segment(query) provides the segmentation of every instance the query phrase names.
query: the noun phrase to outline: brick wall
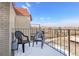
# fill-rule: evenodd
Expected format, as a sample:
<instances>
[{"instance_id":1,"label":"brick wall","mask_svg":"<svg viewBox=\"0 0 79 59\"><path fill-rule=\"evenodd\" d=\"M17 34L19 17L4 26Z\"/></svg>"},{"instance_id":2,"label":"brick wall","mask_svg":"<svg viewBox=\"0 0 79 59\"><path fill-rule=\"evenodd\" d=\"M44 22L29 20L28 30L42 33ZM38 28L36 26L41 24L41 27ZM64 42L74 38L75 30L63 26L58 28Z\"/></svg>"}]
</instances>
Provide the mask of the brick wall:
<instances>
[{"instance_id":1,"label":"brick wall","mask_svg":"<svg viewBox=\"0 0 79 59\"><path fill-rule=\"evenodd\" d=\"M9 55L9 21L10 7L10 3L6 2L7 3L3 2L0 2L0 56L2 56L7 55L5 56Z\"/></svg>"}]
</instances>

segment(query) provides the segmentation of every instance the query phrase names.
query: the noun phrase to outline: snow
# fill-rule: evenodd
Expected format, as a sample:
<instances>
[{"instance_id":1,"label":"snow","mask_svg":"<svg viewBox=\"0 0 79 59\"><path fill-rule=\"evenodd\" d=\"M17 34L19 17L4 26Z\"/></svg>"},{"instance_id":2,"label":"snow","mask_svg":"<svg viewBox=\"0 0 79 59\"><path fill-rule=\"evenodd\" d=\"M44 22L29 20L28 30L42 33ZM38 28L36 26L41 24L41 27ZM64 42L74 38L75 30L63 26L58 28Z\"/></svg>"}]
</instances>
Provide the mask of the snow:
<instances>
[{"instance_id":1,"label":"snow","mask_svg":"<svg viewBox=\"0 0 79 59\"><path fill-rule=\"evenodd\" d=\"M73 41L79 42L79 36L76 36L76 40L75 41L75 36L70 36L70 40Z\"/></svg>"},{"instance_id":2,"label":"snow","mask_svg":"<svg viewBox=\"0 0 79 59\"><path fill-rule=\"evenodd\" d=\"M28 44L29 43L25 44L25 52L23 54L22 50L22 46L23 45L19 44L19 49L15 51L14 52L15 56L64 56L64 55L52 48L45 44L44 44L43 48L41 48L41 44L39 43L38 42L37 46L35 42L34 47L32 47L32 42L30 48Z\"/></svg>"}]
</instances>

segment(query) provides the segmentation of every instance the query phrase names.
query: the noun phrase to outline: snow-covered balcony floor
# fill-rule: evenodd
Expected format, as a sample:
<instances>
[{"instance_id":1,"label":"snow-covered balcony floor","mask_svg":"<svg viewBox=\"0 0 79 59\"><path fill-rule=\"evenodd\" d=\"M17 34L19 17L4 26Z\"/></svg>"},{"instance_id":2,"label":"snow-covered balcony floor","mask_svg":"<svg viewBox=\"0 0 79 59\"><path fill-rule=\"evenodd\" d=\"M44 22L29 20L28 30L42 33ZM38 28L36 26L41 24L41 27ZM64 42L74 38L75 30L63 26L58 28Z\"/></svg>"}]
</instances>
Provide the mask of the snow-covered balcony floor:
<instances>
[{"instance_id":1,"label":"snow-covered balcony floor","mask_svg":"<svg viewBox=\"0 0 79 59\"><path fill-rule=\"evenodd\" d=\"M52 48L45 44L44 45L42 50L41 45L39 42L36 46L36 42L33 48L32 46L32 42L30 48L27 42L25 45L25 52L23 54L22 50L22 46L23 45L19 44L19 49L15 51L14 50L14 55L17 56L64 56L64 55Z\"/></svg>"}]
</instances>

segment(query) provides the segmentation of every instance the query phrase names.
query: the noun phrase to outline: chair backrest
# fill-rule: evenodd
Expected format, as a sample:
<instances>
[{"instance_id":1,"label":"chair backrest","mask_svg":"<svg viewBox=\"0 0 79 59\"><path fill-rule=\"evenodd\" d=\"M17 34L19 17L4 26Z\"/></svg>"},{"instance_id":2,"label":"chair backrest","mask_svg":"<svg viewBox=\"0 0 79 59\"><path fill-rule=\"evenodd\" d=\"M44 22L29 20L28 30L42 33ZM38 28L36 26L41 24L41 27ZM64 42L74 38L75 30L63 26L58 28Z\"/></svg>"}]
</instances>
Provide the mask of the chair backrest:
<instances>
[{"instance_id":1,"label":"chair backrest","mask_svg":"<svg viewBox=\"0 0 79 59\"><path fill-rule=\"evenodd\" d=\"M34 40L37 40L37 38L42 38L43 41L44 33L43 31L37 31L36 35L35 36L36 39Z\"/></svg>"},{"instance_id":2,"label":"chair backrest","mask_svg":"<svg viewBox=\"0 0 79 59\"><path fill-rule=\"evenodd\" d=\"M20 31L16 31L15 34L16 39L18 39L18 42L21 43L22 41L22 34L24 34Z\"/></svg>"}]
</instances>

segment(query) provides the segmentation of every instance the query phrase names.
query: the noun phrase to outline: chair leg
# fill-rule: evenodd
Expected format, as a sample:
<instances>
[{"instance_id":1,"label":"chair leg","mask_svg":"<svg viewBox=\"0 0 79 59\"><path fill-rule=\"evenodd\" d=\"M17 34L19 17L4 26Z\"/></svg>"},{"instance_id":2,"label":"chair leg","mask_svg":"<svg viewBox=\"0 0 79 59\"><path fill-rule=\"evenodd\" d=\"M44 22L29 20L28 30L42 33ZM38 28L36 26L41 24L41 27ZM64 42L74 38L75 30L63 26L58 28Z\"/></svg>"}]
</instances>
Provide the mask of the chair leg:
<instances>
[{"instance_id":1,"label":"chair leg","mask_svg":"<svg viewBox=\"0 0 79 59\"><path fill-rule=\"evenodd\" d=\"M18 45L17 43L17 51L18 49L19 43Z\"/></svg>"},{"instance_id":2,"label":"chair leg","mask_svg":"<svg viewBox=\"0 0 79 59\"><path fill-rule=\"evenodd\" d=\"M38 44L37 40L36 42L36 46Z\"/></svg>"},{"instance_id":3,"label":"chair leg","mask_svg":"<svg viewBox=\"0 0 79 59\"><path fill-rule=\"evenodd\" d=\"M30 41L29 43L29 48L30 46Z\"/></svg>"},{"instance_id":4,"label":"chair leg","mask_svg":"<svg viewBox=\"0 0 79 59\"><path fill-rule=\"evenodd\" d=\"M25 48L24 43L23 45L22 43L22 48L24 54Z\"/></svg>"},{"instance_id":5,"label":"chair leg","mask_svg":"<svg viewBox=\"0 0 79 59\"><path fill-rule=\"evenodd\" d=\"M34 42L33 40L33 45L32 45L34 48Z\"/></svg>"},{"instance_id":6,"label":"chair leg","mask_svg":"<svg viewBox=\"0 0 79 59\"><path fill-rule=\"evenodd\" d=\"M41 48L43 48L43 42L41 42Z\"/></svg>"}]
</instances>

